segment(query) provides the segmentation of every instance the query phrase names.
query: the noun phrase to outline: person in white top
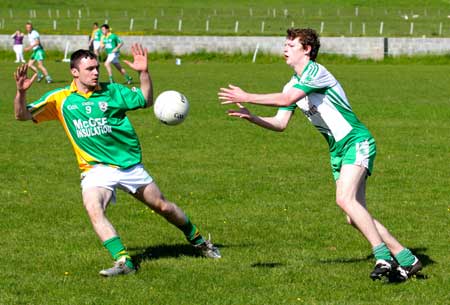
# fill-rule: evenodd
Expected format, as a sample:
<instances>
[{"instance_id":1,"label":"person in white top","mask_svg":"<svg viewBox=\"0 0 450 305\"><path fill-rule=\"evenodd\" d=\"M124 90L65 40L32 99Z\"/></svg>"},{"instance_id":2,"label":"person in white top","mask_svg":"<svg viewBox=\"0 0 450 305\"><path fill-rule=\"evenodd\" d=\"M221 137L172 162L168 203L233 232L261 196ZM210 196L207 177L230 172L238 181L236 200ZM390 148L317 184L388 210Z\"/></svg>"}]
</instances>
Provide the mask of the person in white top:
<instances>
[{"instance_id":1,"label":"person in white top","mask_svg":"<svg viewBox=\"0 0 450 305\"><path fill-rule=\"evenodd\" d=\"M26 23L26 28L28 35L29 42L29 46L24 49L26 51L32 50L33 51L28 63L28 67L32 69L36 73L38 74L37 81L39 82L45 77L47 83L52 83L53 81L46 68L43 64L43 62L46 57L46 55L41 43L39 33L33 29L33 26L31 22ZM34 62L37 62L38 69L34 66Z\"/></svg>"},{"instance_id":2,"label":"person in white top","mask_svg":"<svg viewBox=\"0 0 450 305\"><path fill-rule=\"evenodd\" d=\"M309 29L288 29L284 47L285 62L294 69L294 74L281 92L266 94L249 93L236 86L230 84L228 88L221 88L218 94L222 104L235 104L239 108L229 110L227 115L244 119L252 123L270 130L279 131L285 130L295 110L299 108L307 118L325 138L329 146L331 166L336 183L336 202L347 216L348 222L361 232L371 245L376 259L375 267L369 276L374 280L387 277L391 280L406 280L422 269L422 264L415 255L396 240L384 226L370 215L366 208L366 179L372 172L376 149L375 142L369 131L359 120L354 113L340 84L326 68L315 61L320 47L320 41L316 31ZM255 115L242 105L246 103L279 107L275 117L263 117Z\"/></svg>"}]
</instances>

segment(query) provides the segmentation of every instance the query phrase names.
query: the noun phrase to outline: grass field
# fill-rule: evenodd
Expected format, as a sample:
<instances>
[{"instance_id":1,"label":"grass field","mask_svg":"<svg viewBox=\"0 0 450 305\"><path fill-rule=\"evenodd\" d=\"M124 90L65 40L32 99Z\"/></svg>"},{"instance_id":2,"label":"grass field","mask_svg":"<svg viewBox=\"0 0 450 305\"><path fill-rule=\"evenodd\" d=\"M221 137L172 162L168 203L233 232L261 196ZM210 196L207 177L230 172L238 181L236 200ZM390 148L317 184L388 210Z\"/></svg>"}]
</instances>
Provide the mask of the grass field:
<instances>
[{"instance_id":1,"label":"grass field","mask_svg":"<svg viewBox=\"0 0 450 305\"><path fill-rule=\"evenodd\" d=\"M400 284L373 282L367 277L374 263L369 246L356 231L346 224L342 213L334 203L334 186L329 167L326 143L299 112L284 133L270 132L227 117L217 98L218 87L233 83L255 92L279 91L292 73L281 60L252 64L248 61L226 62L216 58L209 61L183 59L182 66L176 66L173 60L156 60L150 65L156 93L173 88L184 93L191 101L191 111L187 120L180 126L168 127L156 121L151 110L140 110L129 114L140 138L144 153L144 163L168 198L177 202L220 248L224 258L215 261L199 258L186 244L180 232L122 192L116 205L109 207L108 214L134 258L142 263L140 271L135 275L110 279L100 278L97 271L111 264L110 257L95 236L81 203L78 171L73 153L60 125L55 122L39 124L16 122L13 115L14 84L12 76L15 66L6 60L1 61L0 91L4 92L0 105L0 136L3 144L0 156L0 215L1 257L0 304L286 304L449 304L450 253L449 249L450 191L449 158L450 110L448 64L344 61L323 61L343 85L355 111L377 139L378 151L374 174L368 181L368 201L371 212L420 257L425 266L422 277ZM47 66L55 80L55 84L36 83L28 95L30 102L51 88L63 86L70 81L67 64L48 61ZM259 109L258 114L272 114L274 109Z\"/></svg>"},{"instance_id":2,"label":"grass field","mask_svg":"<svg viewBox=\"0 0 450 305\"><path fill-rule=\"evenodd\" d=\"M61 33L70 34L89 34L94 21L101 23L108 22L114 30L122 35L130 34L209 35L278 35L288 27L292 26L317 28L325 36L378 36L395 37L402 36L423 37L450 37L450 1L436 0L422 1L418 0L408 1L404 0L386 1L382 0L372 1L351 1L345 0L331 1L279 1L275 0L249 1L233 0L229 1L195 0L174 1L164 0L151 1L135 0L124 6L122 1L112 0L106 5L102 2L89 0L74 6L72 2L55 0L18 2L11 0L3 0L0 4L0 33L11 34L18 28L24 29L24 21L32 20L41 34Z\"/></svg>"}]
</instances>

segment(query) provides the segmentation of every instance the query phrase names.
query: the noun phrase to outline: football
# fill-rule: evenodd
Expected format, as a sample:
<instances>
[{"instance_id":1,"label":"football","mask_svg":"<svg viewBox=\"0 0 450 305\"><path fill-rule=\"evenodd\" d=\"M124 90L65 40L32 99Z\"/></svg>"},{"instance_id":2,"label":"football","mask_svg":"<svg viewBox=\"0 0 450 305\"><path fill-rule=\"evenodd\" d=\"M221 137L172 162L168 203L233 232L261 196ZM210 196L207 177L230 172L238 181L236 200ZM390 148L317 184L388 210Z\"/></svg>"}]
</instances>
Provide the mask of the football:
<instances>
[{"instance_id":1,"label":"football","mask_svg":"<svg viewBox=\"0 0 450 305\"><path fill-rule=\"evenodd\" d=\"M189 103L186 97L182 94L173 90L165 91L159 94L155 101L154 106L154 112L156 117L163 123L169 125L175 125L179 124L184 121L188 114L189 110Z\"/></svg>"}]
</instances>

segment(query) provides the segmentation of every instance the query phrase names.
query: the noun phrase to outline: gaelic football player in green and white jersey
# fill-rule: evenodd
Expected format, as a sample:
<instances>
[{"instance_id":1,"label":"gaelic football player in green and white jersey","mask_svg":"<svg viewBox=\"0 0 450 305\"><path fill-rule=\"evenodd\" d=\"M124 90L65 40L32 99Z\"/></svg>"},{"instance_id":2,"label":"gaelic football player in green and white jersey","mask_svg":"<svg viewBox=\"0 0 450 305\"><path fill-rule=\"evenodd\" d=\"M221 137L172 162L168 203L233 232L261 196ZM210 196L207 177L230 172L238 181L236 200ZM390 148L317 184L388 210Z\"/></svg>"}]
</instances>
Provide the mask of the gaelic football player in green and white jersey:
<instances>
[{"instance_id":1,"label":"gaelic football player in green and white jersey","mask_svg":"<svg viewBox=\"0 0 450 305\"><path fill-rule=\"evenodd\" d=\"M376 259L375 267L370 276L373 280L393 276L398 279L405 280L419 271L422 267L420 261L406 248L396 240L384 226L370 215L366 208L365 190L366 186L366 179L372 172L376 150L375 141L369 131L359 120L354 113L340 84L326 68L315 62L320 46L318 34L312 29L288 29L283 53L287 64L294 69L294 74L281 93L263 94L249 93L236 86L231 85L227 88L220 88L219 97L223 104L236 104L239 109L227 111L230 116L242 118L261 127L276 131L284 131L297 107L325 138L329 146L332 173L336 182L336 203L346 213L348 222L360 231L371 245ZM253 114L242 105L246 103L279 107L275 117L262 117Z\"/></svg>"},{"instance_id":2,"label":"gaelic football player in green and white jersey","mask_svg":"<svg viewBox=\"0 0 450 305\"><path fill-rule=\"evenodd\" d=\"M29 60L28 65L37 75L37 81L39 82L45 77L47 83L51 83L53 81L46 68L43 64L44 58L45 60L46 55L41 43L39 34L33 27L32 23L28 22L26 25L26 30L28 34L29 43L28 47L24 48L24 51L32 50L32 54ZM37 62L38 68L34 67L34 62Z\"/></svg>"},{"instance_id":3,"label":"gaelic football player in green and white jersey","mask_svg":"<svg viewBox=\"0 0 450 305\"><path fill-rule=\"evenodd\" d=\"M102 35L100 44L101 48L103 48L107 54L107 58L104 64L107 70L110 82L112 83L114 82L113 77L111 65L112 63L117 69L125 78L127 83L131 84L133 78L129 76L124 68L120 64L119 59L120 53L120 49L123 45L123 41L114 33L112 33L108 24L103 24L101 27Z\"/></svg>"},{"instance_id":4,"label":"gaelic football player in green and white jersey","mask_svg":"<svg viewBox=\"0 0 450 305\"><path fill-rule=\"evenodd\" d=\"M107 276L134 273L136 267L115 229L106 216L105 211L111 201L115 201L117 188L125 190L181 230L189 242L205 256L212 258L220 258L220 252L210 241L204 239L197 228L177 205L165 199L154 180L143 167L141 148L139 140L131 123L125 114L129 111L152 106L153 102L153 88L147 62L147 50L137 43L131 47L134 62L125 61L131 68L139 73L141 87L131 89L119 84L99 83L99 64L95 54L87 50L78 50L71 55L70 70L74 81L68 86L48 92L38 100L27 105L26 100L26 92L37 77L35 73L30 80L27 76L27 64L17 68L15 75L17 91L14 101L16 119L24 121L31 120L36 123L52 120L60 121L74 149L82 175L81 183L83 202L96 234L115 261L114 267L100 271L100 275Z\"/></svg>"},{"instance_id":5,"label":"gaelic football player in green and white jersey","mask_svg":"<svg viewBox=\"0 0 450 305\"><path fill-rule=\"evenodd\" d=\"M101 41L102 34L102 30L99 27L97 22L94 22L93 24L92 31L90 37L89 43L88 44L90 49L91 47L94 53L95 53L98 58L99 56L99 52Z\"/></svg>"}]
</instances>

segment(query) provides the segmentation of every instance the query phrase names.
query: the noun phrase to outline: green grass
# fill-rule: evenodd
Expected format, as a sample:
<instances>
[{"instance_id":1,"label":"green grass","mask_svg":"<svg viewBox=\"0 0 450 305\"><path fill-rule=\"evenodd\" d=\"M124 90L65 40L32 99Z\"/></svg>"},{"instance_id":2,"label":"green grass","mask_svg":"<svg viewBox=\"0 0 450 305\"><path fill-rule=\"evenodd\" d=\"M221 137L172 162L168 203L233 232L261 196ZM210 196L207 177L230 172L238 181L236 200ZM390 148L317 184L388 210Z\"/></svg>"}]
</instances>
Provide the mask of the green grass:
<instances>
[{"instance_id":1,"label":"green grass","mask_svg":"<svg viewBox=\"0 0 450 305\"><path fill-rule=\"evenodd\" d=\"M430 37L450 37L450 2L441 0L415 1L398 0L392 1L366 1L362 0L352 1L343 0L335 1L300 1L289 0L280 2L275 0L251 1L220 1L204 0L200 1L190 0L177 1L161 0L153 1L135 0L124 6L122 1L111 0L106 7L103 2L88 0L75 7L72 2L51 0L18 2L11 0L3 0L0 6L0 33L9 34L19 28L23 29L25 21L32 20L41 34L59 33L68 34L89 34L94 21L101 23L109 21L114 31L122 35L132 34L137 35L153 35L157 34L182 35L283 35L285 29L292 26L320 28L323 21L323 36L385 36L390 37L407 36L420 37L424 35ZM410 35L411 22L414 22L414 33ZM239 21L238 33L235 32L235 21ZM180 32L178 25L180 19L184 21ZM380 33L380 22L384 23L382 35ZM206 31L206 20L209 20L209 32ZM133 28L129 27L133 18ZM153 25L157 18L157 28ZM262 32L262 22L264 22L264 32ZM409 16L406 21L404 15Z\"/></svg>"},{"instance_id":2,"label":"green grass","mask_svg":"<svg viewBox=\"0 0 450 305\"><path fill-rule=\"evenodd\" d=\"M98 271L112 263L94 233L82 206L76 162L68 140L57 121L35 125L29 122L15 122L13 114L14 83L12 77L15 66L6 60L1 61L0 90L4 93L0 105L0 137L3 143L0 158L0 215L1 257L0 304L340 304L449 304L448 281L450 255L448 250L449 196L449 126L448 66L405 59L401 62L380 62L350 61L324 57L324 62L344 86L355 111L377 139L378 151L374 174L368 181L368 208L404 243L415 251L425 264L424 277L396 285L370 281L368 275L374 263L369 246L354 229L345 224L344 216L334 202L334 184L329 168L326 143L301 114L297 113L285 133L270 132L228 117L217 99L218 88L233 83L255 92L279 91L292 73L284 63L276 60L253 64L248 60L229 62L216 58L205 60L183 58L182 66L176 66L173 60L160 58L152 61L151 68L156 94L166 89L175 89L184 93L191 102L191 113L182 125L170 127L157 122L151 109L135 111L129 114L143 145L145 165L168 198L178 203L207 236L209 232L222 251L223 259L214 261L196 257L184 241L181 233L126 194L119 192L118 203L108 208L108 214L134 257L141 259L141 269L136 275L109 279L98 277ZM27 95L30 102L51 88L63 86L70 80L67 64L47 60L47 66L56 82L50 85L36 83ZM257 113L271 115L275 110L252 107Z\"/></svg>"}]
</instances>

